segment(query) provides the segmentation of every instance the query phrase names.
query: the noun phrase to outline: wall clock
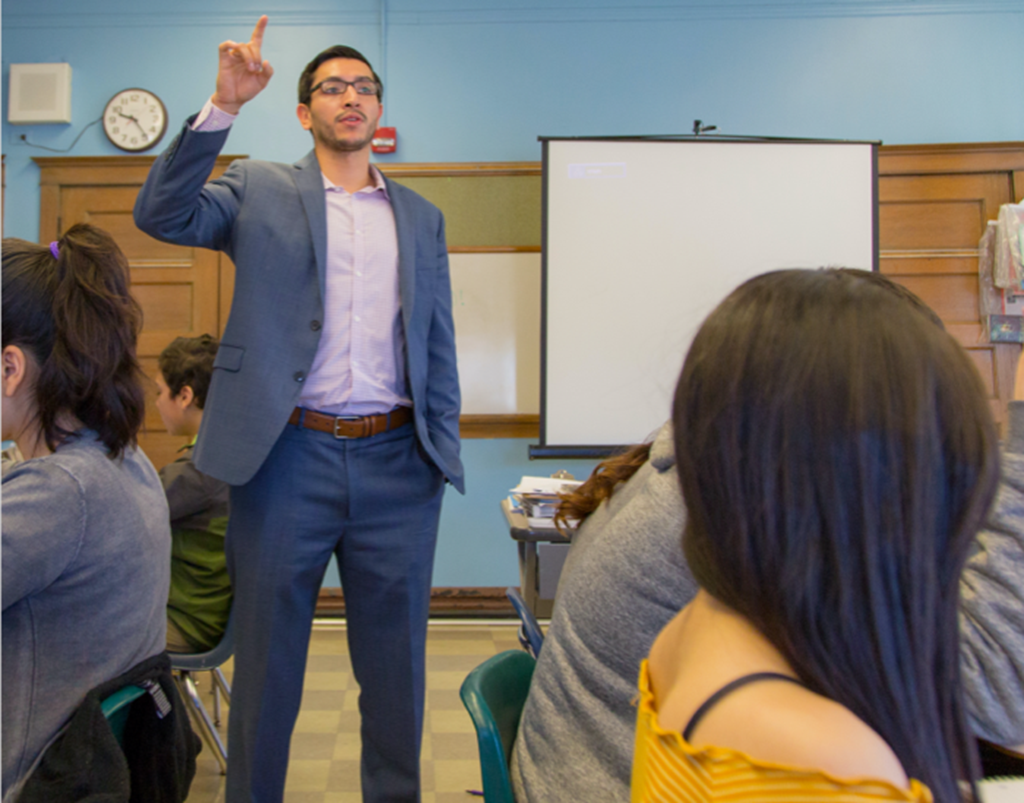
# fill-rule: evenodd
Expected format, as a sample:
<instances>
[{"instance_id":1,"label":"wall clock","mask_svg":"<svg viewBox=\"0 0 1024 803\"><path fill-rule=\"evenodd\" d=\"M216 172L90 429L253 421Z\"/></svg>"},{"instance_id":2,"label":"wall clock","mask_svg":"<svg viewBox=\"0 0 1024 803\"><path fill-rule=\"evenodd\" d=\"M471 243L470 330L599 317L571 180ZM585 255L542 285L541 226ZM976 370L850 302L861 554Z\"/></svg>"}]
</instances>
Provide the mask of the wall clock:
<instances>
[{"instance_id":1,"label":"wall clock","mask_svg":"<svg viewBox=\"0 0 1024 803\"><path fill-rule=\"evenodd\" d=\"M158 143L166 131L167 125L167 113L164 104L154 93L140 88L129 88L119 92L107 102L103 115L103 130L112 144L123 150L131 152L140 152L150 149Z\"/></svg>"}]
</instances>

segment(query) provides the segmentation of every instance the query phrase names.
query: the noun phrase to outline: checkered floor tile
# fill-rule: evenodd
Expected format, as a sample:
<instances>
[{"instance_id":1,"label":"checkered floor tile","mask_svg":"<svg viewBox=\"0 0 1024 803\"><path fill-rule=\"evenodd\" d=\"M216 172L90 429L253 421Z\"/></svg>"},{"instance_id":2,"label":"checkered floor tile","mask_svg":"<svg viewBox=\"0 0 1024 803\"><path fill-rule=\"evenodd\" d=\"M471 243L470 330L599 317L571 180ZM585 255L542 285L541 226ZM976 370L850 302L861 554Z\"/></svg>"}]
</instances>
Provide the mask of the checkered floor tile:
<instances>
[{"instance_id":1,"label":"checkered floor tile","mask_svg":"<svg viewBox=\"0 0 1024 803\"><path fill-rule=\"evenodd\" d=\"M349 663L344 624L325 621L314 625L306 673L302 706L292 740L285 803L360 803L358 690ZM422 757L423 803L470 803L481 800L466 791L482 789L474 727L457 694L467 673L490 656L508 649L519 649L515 623L504 624L430 623L427 646L427 695ZM205 745L187 803L224 803L224 783L217 763ZM212 713L209 674L199 674L204 703ZM230 681L231 662L223 668ZM226 740L226 717L220 729Z\"/></svg>"}]
</instances>

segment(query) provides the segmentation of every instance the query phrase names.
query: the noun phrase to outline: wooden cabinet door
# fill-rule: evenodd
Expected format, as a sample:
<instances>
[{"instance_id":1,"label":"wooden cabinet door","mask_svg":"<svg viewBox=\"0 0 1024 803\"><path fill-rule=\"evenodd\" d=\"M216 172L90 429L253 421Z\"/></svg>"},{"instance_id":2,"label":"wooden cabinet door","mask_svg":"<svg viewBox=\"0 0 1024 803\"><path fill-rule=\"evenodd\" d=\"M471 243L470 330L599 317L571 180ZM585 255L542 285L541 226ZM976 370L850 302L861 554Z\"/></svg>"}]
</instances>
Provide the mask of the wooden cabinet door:
<instances>
[{"instance_id":1,"label":"wooden cabinet door","mask_svg":"<svg viewBox=\"0 0 1024 803\"><path fill-rule=\"evenodd\" d=\"M881 271L908 287L935 310L975 363L988 393L994 417L1001 425L1005 420L1007 402L1011 397L1020 345L989 343L979 310L978 245L988 221L996 218L1000 205L1016 201L1024 191L1019 168L1024 166L1024 143L1006 143L995 145L900 146L879 149L879 234Z\"/></svg>"},{"instance_id":2,"label":"wooden cabinet door","mask_svg":"<svg viewBox=\"0 0 1024 803\"><path fill-rule=\"evenodd\" d=\"M226 257L215 251L170 245L151 238L136 228L131 211L152 157L138 157L115 160L99 171L94 159L39 160L44 173L40 242L46 242L76 223L89 223L110 232L129 260L133 293L143 309L143 328L137 349L146 378L147 403L144 428L139 437L140 445L158 468L173 460L184 439L168 435L153 402L156 392L154 378L158 371L157 358L165 346L178 336L196 336L207 333L219 338L226 320L233 283L233 267ZM216 176L227 164L219 166Z\"/></svg>"}]
</instances>

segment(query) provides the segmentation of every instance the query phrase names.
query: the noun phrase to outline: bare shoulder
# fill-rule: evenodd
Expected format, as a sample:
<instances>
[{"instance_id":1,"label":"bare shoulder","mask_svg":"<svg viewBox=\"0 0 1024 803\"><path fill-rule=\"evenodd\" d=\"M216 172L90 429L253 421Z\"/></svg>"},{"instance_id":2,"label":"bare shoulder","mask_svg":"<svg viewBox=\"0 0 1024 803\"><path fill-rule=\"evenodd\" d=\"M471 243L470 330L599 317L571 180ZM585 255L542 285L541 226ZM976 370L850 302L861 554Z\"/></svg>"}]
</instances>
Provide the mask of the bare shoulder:
<instances>
[{"instance_id":1,"label":"bare shoulder","mask_svg":"<svg viewBox=\"0 0 1024 803\"><path fill-rule=\"evenodd\" d=\"M657 698L663 702L668 698L680 675L679 658L686 612L685 608L668 622L656 638L651 647L648 657L648 669L651 687Z\"/></svg>"},{"instance_id":2,"label":"bare shoulder","mask_svg":"<svg viewBox=\"0 0 1024 803\"><path fill-rule=\"evenodd\" d=\"M723 699L711 709L692 734L692 741L696 747L711 745L736 749L757 760L789 767L820 770L840 779L868 778L887 781L902 789L908 788L909 782L900 762L884 739L844 706L793 683L774 680L753 683L737 690Z\"/></svg>"}]
</instances>

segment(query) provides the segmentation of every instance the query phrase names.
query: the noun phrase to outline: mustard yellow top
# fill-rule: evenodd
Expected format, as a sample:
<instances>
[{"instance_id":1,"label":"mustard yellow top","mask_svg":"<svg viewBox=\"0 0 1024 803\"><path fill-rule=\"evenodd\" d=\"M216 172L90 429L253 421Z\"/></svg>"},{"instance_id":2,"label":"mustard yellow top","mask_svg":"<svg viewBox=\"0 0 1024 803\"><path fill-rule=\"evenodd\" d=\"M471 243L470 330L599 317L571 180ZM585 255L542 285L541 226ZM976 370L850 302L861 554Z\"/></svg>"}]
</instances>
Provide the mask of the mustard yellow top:
<instances>
[{"instance_id":1,"label":"mustard yellow top","mask_svg":"<svg viewBox=\"0 0 1024 803\"><path fill-rule=\"evenodd\" d=\"M768 802L805 803L824 801L831 803L863 803L867 801L903 801L913 803L933 803L932 793L917 780L910 780L910 790L900 789L887 781L867 779L839 779L820 771L799 769L756 760L739 751L716 747L695 748L683 739L680 732L663 730L658 724L655 701L650 686L647 662L643 662L640 678L640 698L631 789L631 803L658 803L670 801L728 801L732 803Z\"/></svg>"}]
</instances>

